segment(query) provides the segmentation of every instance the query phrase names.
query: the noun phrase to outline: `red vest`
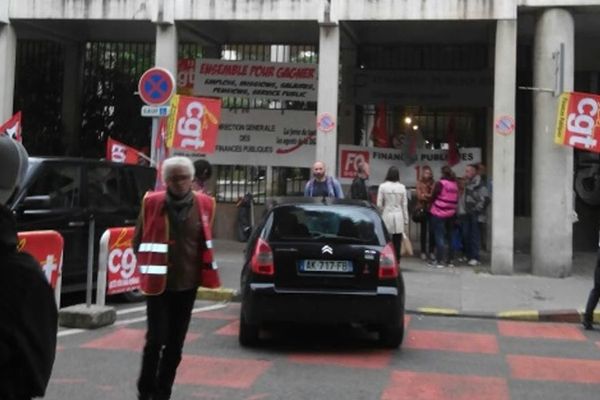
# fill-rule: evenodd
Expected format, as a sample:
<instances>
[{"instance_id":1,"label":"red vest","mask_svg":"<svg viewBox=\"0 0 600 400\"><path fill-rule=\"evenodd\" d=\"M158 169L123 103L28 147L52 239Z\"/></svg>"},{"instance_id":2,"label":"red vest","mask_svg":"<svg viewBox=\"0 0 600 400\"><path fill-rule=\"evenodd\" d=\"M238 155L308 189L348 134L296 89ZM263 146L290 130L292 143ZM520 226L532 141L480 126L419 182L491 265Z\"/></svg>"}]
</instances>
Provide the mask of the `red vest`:
<instances>
[{"instance_id":1,"label":"red vest","mask_svg":"<svg viewBox=\"0 0 600 400\"><path fill-rule=\"evenodd\" d=\"M137 260L137 266L140 271L140 290L147 295L158 295L165 291L167 280L169 232L168 217L165 208L166 191L148 192L143 200L142 209L143 220L141 241L138 249ZM198 249L199 257L202 261L199 266L200 270L200 280L199 285L211 288L220 287L220 281L216 264L214 260L211 230L215 204L214 198L201 193L194 192L199 218L201 219L205 241L205 246Z\"/></svg>"},{"instance_id":2,"label":"red vest","mask_svg":"<svg viewBox=\"0 0 600 400\"><path fill-rule=\"evenodd\" d=\"M459 197L458 188L456 182L443 179L439 180L443 188L434 201L430 209L431 214L439 218L446 218L455 216L458 202L458 195Z\"/></svg>"}]
</instances>

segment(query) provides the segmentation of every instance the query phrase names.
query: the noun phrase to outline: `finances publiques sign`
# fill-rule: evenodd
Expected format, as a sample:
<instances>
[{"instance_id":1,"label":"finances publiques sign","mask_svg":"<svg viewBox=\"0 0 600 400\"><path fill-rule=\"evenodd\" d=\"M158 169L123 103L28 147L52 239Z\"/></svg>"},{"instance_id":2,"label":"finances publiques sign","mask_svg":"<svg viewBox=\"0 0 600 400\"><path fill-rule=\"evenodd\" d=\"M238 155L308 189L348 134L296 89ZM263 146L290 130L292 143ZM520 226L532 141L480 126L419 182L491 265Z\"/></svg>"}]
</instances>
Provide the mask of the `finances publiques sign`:
<instances>
[{"instance_id":1,"label":"finances publiques sign","mask_svg":"<svg viewBox=\"0 0 600 400\"><path fill-rule=\"evenodd\" d=\"M198 59L196 62L193 93L197 96L218 97L235 97L262 98L277 101L317 101L317 79L318 65L307 63L282 63L243 61L228 61L212 59Z\"/></svg>"}]
</instances>

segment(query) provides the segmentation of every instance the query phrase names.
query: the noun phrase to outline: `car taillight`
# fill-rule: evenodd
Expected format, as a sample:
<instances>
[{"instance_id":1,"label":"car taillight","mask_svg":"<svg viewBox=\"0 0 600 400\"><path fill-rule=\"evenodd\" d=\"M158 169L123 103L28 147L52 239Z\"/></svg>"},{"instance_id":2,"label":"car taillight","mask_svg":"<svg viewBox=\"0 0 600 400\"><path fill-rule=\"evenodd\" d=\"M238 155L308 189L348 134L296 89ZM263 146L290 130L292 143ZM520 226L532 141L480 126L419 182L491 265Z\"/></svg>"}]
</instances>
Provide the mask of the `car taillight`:
<instances>
[{"instance_id":1,"label":"car taillight","mask_svg":"<svg viewBox=\"0 0 600 400\"><path fill-rule=\"evenodd\" d=\"M399 266L395 254L393 245L389 242L383 249L380 254L379 267L379 279L387 279L394 278L398 277L399 271Z\"/></svg>"},{"instance_id":2,"label":"car taillight","mask_svg":"<svg viewBox=\"0 0 600 400\"><path fill-rule=\"evenodd\" d=\"M273 253L271 248L267 242L259 238L256 245L254 253L252 257L251 264L251 268L253 272L257 274L268 275L273 275L274 273Z\"/></svg>"}]
</instances>

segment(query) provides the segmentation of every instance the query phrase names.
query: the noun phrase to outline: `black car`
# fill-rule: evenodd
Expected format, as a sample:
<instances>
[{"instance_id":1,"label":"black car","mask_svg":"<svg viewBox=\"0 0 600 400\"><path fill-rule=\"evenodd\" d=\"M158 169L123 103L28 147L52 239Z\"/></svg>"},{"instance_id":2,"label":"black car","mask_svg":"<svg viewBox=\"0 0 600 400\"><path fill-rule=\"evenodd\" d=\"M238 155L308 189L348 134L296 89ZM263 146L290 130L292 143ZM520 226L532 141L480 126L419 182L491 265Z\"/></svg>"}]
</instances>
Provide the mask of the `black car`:
<instances>
[{"instance_id":1,"label":"black car","mask_svg":"<svg viewBox=\"0 0 600 400\"><path fill-rule=\"evenodd\" d=\"M153 188L156 174L154 168L87 159L50 157L46 158L30 157L25 181L10 206L17 218L18 231L48 230L57 230L64 238L64 254L62 274L62 293L84 290L86 286L86 281L88 250L88 231L92 216L95 224L95 252L93 260L97 264L98 243L101 235L107 228L135 225L143 196L147 190ZM134 294L125 296L134 299L140 297ZM98 266L94 265L94 280Z\"/></svg>"},{"instance_id":2,"label":"black car","mask_svg":"<svg viewBox=\"0 0 600 400\"><path fill-rule=\"evenodd\" d=\"M246 250L246 258L241 277L242 302L239 335L240 345L251 346L258 343L260 329L266 325L279 322L319 323L328 324L359 323L378 331L380 341L384 346L395 348L401 345L404 332L404 309L405 297L403 280L390 238L378 212L366 202L344 200L304 198L276 201L252 234Z\"/></svg>"}]
</instances>

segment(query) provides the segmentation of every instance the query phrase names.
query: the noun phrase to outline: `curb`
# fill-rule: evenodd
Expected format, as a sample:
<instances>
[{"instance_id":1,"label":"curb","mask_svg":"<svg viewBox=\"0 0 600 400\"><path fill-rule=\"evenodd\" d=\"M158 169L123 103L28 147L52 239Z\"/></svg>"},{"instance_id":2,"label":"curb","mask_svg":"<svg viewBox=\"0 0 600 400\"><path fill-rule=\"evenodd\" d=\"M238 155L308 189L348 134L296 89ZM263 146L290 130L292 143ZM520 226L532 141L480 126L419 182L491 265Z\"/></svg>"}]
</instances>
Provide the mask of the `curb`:
<instances>
[{"instance_id":1,"label":"curb","mask_svg":"<svg viewBox=\"0 0 600 400\"><path fill-rule=\"evenodd\" d=\"M557 310L508 310L495 313L491 312L467 312L456 309L433 307L423 307L412 310L407 308L406 314L433 316L457 317L520 321L545 322L582 323L583 311L573 309ZM197 299L202 300L228 302L241 302L241 295L238 290L227 288L223 288L211 289L200 287L197 293ZM600 323L600 310L594 311L594 322Z\"/></svg>"}]
</instances>

